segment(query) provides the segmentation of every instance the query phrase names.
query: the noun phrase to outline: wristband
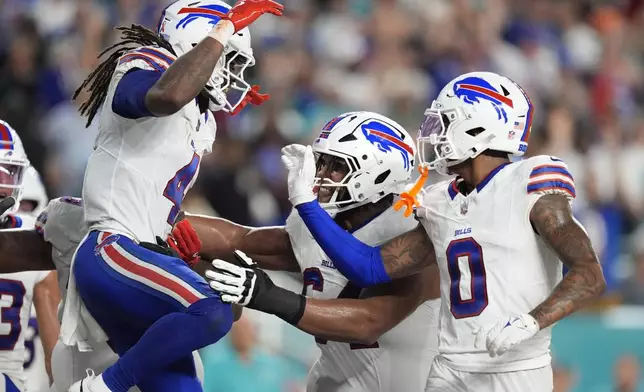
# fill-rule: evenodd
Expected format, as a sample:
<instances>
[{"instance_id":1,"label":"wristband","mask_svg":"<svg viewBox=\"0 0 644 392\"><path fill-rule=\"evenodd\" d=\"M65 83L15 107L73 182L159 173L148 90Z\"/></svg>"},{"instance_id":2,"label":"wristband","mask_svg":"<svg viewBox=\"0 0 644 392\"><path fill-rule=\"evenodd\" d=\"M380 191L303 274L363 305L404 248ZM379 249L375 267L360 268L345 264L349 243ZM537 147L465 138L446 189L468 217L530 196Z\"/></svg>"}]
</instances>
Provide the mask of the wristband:
<instances>
[{"instance_id":1,"label":"wristband","mask_svg":"<svg viewBox=\"0 0 644 392\"><path fill-rule=\"evenodd\" d=\"M222 19L214 26L208 34L208 36L218 41L225 47L227 43L231 36L235 33L235 29L234 25L231 20L226 19Z\"/></svg>"},{"instance_id":2,"label":"wristband","mask_svg":"<svg viewBox=\"0 0 644 392\"><path fill-rule=\"evenodd\" d=\"M273 286L267 294L254 298L248 306L249 308L275 315L290 324L296 326L303 317L306 303L306 297L301 295L277 286Z\"/></svg>"}]
</instances>

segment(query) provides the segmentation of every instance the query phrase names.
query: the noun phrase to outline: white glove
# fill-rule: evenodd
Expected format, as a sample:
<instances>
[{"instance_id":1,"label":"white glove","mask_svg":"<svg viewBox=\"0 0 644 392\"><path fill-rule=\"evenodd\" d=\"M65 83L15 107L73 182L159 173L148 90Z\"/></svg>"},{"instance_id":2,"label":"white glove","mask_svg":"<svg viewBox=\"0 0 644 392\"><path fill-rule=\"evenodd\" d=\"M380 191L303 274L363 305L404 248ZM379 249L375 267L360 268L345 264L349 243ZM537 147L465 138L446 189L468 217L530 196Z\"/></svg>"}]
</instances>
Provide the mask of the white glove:
<instances>
[{"instance_id":1,"label":"white glove","mask_svg":"<svg viewBox=\"0 0 644 392\"><path fill-rule=\"evenodd\" d=\"M518 317L508 317L501 319L495 324L484 327L480 327L472 332L476 335L475 342L475 347L480 349L485 345L490 356L494 357L502 355L508 351L514 346L533 337L540 329L537 321L530 314L522 314Z\"/></svg>"},{"instance_id":2,"label":"white glove","mask_svg":"<svg viewBox=\"0 0 644 392\"><path fill-rule=\"evenodd\" d=\"M283 147L281 160L288 171L288 185L289 199L294 206L315 200L316 196L313 192L315 181L316 168L314 155L311 146L293 145Z\"/></svg>"},{"instance_id":3,"label":"white glove","mask_svg":"<svg viewBox=\"0 0 644 392\"><path fill-rule=\"evenodd\" d=\"M299 159L299 160L303 159L306 150L306 146L299 144L291 144L282 148L281 151L282 155L292 159Z\"/></svg>"},{"instance_id":4,"label":"white glove","mask_svg":"<svg viewBox=\"0 0 644 392\"><path fill-rule=\"evenodd\" d=\"M256 265L246 254L238 250L234 252L237 259L243 266L239 266L219 259L212 260L212 264L215 270L206 270L205 275L209 282L210 287L220 292L222 301L228 303L234 303L245 307L251 301L257 279L254 269Z\"/></svg>"}]
</instances>

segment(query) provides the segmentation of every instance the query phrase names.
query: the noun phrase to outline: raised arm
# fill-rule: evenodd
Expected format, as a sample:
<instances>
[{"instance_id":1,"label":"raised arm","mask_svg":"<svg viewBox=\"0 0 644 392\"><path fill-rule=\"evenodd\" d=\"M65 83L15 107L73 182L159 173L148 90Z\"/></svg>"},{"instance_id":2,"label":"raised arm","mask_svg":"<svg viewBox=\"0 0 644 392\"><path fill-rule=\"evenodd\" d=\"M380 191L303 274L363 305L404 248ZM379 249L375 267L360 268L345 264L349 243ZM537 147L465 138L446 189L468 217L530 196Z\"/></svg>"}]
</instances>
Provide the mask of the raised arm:
<instances>
[{"instance_id":1,"label":"raised arm","mask_svg":"<svg viewBox=\"0 0 644 392\"><path fill-rule=\"evenodd\" d=\"M0 231L0 273L11 273L25 271L53 270L55 267L51 258L51 245L43 240L35 230L13 229Z\"/></svg>"},{"instance_id":2,"label":"raised arm","mask_svg":"<svg viewBox=\"0 0 644 392\"><path fill-rule=\"evenodd\" d=\"M197 96L204 88L212 75L228 41L233 34L248 26L265 12L280 16L283 11L283 6L271 0L253 0L239 2L216 24L208 35L192 49L178 58L149 90L145 97L145 105L150 112L158 116L170 115L178 111Z\"/></svg>"},{"instance_id":3,"label":"raised arm","mask_svg":"<svg viewBox=\"0 0 644 392\"><path fill-rule=\"evenodd\" d=\"M569 201L563 195L543 195L534 205L530 214L530 220L534 228L545 242L554 250L561 260L570 269L548 298L529 313L536 319L540 329L545 328L583 307L602 294L606 286L601 266L593 249L589 237L585 231L573 217Z\"/></svg>"},{"instance_id":4,"label":"raised arm","mask_svg":"<svg viewBox=\"0 0 644 392\"><path fill-rule=\"evenodd\" d=\"M202 243L201 254L204 259L211 260L218 258L230 258L234 250L238 249L243 251L255 260L262 269L277 270L300 272L299 266L293 252L289 237L284 227L274 227L254 228L240 225L225 219L220 218L186 214L186 218L195 230Z\"/></svg>"}]
</instances>

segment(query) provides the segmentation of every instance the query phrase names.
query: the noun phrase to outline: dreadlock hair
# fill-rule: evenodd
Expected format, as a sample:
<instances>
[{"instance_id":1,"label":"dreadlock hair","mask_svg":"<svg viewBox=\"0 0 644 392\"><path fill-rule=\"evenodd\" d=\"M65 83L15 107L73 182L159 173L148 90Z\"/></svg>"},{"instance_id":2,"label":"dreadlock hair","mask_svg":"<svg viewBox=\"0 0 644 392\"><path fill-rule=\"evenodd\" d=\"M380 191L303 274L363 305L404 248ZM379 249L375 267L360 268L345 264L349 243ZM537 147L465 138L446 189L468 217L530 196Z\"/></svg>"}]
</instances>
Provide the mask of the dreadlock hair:
<instances>
[{"instance_id":1,"label":"dreadlock hair","mask_svg":"<svg viewBox=\"0 0 644 392\"><path fill-rule=\"evenodd\" d=\"M112 76L118 63L118 59L126 52L141 46L155 45L169 51L176 56L170 44L163 38L150 29L140 25L133 24L129 27L118 27L117 30L121 32L122 40L109 47L99 54L96 58L101 58L110 51L114 50L94 71L90 73L73 95L72 100L76 99L83 89L87 88L90 94L89 98L81 104L79 111L83 116L87 116L86 128L89 127L96 114L105 101Z\"/></svg>"}]
</instances>

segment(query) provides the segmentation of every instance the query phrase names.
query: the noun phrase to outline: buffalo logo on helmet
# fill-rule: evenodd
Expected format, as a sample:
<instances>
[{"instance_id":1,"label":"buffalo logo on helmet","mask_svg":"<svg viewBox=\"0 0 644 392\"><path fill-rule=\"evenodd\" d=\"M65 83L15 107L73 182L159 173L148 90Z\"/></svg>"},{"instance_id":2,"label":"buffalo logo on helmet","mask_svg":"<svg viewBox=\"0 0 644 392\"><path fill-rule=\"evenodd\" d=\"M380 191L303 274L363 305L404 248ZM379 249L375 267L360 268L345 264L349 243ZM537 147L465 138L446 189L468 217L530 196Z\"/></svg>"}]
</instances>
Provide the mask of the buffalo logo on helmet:
<instances>
[{"instance_id":1,"label":"buffalo logo on helmet","mask_svg":"<svg viewBox=\"0 0 644 392\"><path fill-rule=\"evenodd\" d=\"M512 99L497 90L487 81L479 77L467 77L454 83L453 90L455 95L466 103L471 105L477 103L481 103L481 99L492 103L498 115L498 120L503 119L507 124L508 120L507 113L503 105L513 108L514 107Z\"/></svg>"},{"instance_id":2,"label":"buffalo logo on helmet","mask_svg":"<svg viewBox=\"0 0 644 392\"><path fill-rule=\"evenodd\" d=\"M381 151L387 153L394 151L394 150L399 151L403 159L404 167L406 169L410 168L414 154L413 150L403 139L404 135L383 122L372 120L361 125L361 129L363 134L367 140Z\"/></svg>"},{"instance_id":3,"label":"buffalo logo on helmet","mask_svg":"<svg viewBox=\"0 0 644 392\"><path fill-rule=\"evenodd\" d=\"M187 15L177 23L177 28L181 27L184 28L193 21L199 18L203 18L210 19L210 24L214 25L223 17L228 13L229 9L222 5L211 4L194 7L184 7L179 10L177 15Z\"/></svg>"}]
</instances>

